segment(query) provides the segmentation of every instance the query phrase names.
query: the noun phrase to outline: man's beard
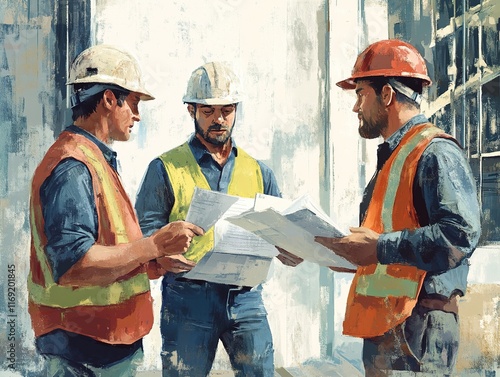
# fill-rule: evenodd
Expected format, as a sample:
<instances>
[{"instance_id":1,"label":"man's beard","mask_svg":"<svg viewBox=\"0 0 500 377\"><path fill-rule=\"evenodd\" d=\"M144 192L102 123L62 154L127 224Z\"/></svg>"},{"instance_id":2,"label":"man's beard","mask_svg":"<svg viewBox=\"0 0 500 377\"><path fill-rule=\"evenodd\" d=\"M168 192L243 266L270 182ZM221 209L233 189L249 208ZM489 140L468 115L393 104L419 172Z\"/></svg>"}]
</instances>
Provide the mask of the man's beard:
<instances>
[{"instance_id":1,"label":"man's beard","mask_svg":"<svg viewBox=\"0 0 500 377\"><path fill-rule=\"evenodd\" d=\"M217 146L221 146L225 144L230 138L232 134L234 128L234 124L230 129L219 124L215 124L211 125L205 133L203 131L199 125L198 121L196 119L194 120L195 126L195 132L201 136L205 141L213 145ZM227 133L213 137L210 136L210 131L214 131L223 130L228 131Z\"/></svg>"},{"instance_id":2,"label":"man's beard","mask_svg":"<svg viewBox=\"0 0 500 377\"><path fill-rule=\"evenodd\" d=\"M361 112L361 123L358 130L360 136L366 139L373 139L381 136L382 131L386 129L388 125L387 118L387 114L380 110L376 115L375 119L367 120Z\"/></svg>"}]
</instances>

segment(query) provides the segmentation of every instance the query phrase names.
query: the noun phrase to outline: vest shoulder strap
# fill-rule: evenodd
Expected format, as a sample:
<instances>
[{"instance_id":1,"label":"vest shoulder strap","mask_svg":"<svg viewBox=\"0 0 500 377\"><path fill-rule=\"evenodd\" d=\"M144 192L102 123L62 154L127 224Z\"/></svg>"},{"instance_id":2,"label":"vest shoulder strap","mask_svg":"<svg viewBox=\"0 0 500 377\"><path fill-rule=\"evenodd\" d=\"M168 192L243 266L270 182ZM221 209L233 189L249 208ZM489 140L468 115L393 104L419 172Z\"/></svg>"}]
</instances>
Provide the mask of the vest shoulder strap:
<instances>
[{"instance_id":1,"label":"vest shoulder strap","mask_svg":"<svg viewBox=\"0 0 500 377\"><path fill-rule=\"evenodd\" d=\"M264 193L264 187L262 171L257 161L241 148L238 148L238 156L235 160L235 164L228 190L228 193L232 195L237 195L243 197L254 197L256 193Z\"/></svg>"}]
</instances>

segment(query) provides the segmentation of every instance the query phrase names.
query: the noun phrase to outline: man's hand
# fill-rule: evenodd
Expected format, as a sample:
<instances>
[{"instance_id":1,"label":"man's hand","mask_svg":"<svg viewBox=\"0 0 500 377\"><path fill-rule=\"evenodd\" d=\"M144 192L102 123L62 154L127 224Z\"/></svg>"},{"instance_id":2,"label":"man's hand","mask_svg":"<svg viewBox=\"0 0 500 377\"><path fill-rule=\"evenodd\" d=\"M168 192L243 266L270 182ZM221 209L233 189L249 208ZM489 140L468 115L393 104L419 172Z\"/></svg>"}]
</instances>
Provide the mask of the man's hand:
<instances>
[{"instance_id":1,"label":"man's hand","mask_svg":"<svg viewBox=\"0 0 500 377\"><path fill-rule=\"evenodd\" d=\"M176 221L166 225L151 235L153 242L157 249L157 253L156 258L183 253L187 251L194 236L199 236L204 234L203 229L191 223L184 221Z\"/></svg>"},{"instance_id":2,"label":"man's hand","mask_svg":"<svg viewBox=\"0 0 500 377\"><path fill-rule=\"evenodd\" d=\"M303 259L293 254L292 254L285 250L277 246L274 246L278 249L279 253L276 257L279 260L285 265L294 267L303 262Z\"/></svg>"},{"instance_id":3,"label":"man's hand","mask_svg":"<svg viewBox=\"0 0 500 377\"><path fill-rule=\"evenodd\" d=\"M181 254L177 254L175 255L167 256L156 259L157 263L160 265L163 270L163 274L167 272L171 272L176 273L185 272L190 270L197 264L187 259Z\"/></svg>"},{"instance_id":4,"label":"man's hand","mask_svg":"<svg viewBox=\"0 0 500 377\"><path fill-rule=\"evenodd\" d=\"M351 234L341 238L315 237L315 241L334 251L336 254L343 257L350 262L359 266L364 266L377 263L377 243L379 236L379 234L368 228L362 227L355 227L350 228Z\"/></svg>"}]
</instances>

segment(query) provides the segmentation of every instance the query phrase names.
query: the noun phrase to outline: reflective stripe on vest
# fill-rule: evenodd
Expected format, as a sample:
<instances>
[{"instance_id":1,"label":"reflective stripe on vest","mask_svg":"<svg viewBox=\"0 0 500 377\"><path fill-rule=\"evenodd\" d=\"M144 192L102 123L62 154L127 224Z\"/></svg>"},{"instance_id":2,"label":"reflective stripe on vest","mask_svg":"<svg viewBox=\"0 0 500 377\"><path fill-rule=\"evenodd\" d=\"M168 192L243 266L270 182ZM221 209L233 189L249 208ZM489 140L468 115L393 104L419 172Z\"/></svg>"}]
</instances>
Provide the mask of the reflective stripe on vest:
<instances>
[{"instance_id":1,"label":"reflective stripe on vest","mask_svg":"<svg viewBox=\"0 0 500 377\"><path fill-rule=\"evenodd\" d=\"M30 299L37 304L54 307L67 308L79 306L105 306L118 304L124 302L132 297L145 292L149 291L149 281L146 273L142 273L136 275L129 279L119 282L115 282L104 287L94 286L89 286L77 288L59 285L54 283L44 287L34 283L31 279L28 282L28 287L30 294Z\"/></svg>"},{"instance_id":2,"label":"reflective stripe on vest","mask_svg":"<svg viewBox=\"0 0 500 377\"><path fill-rule=\"evenodd\" d=\"M121 303L138 294L148 292L150 288L149 279L145 272L137 274L128 279L116 282L103 287L98 286L73 287L56 284L53 278L39 233L40 229L37 229L36 216L42 216L40 207L31 202L31 214L30 218L34 248L45 282L45 287L33 282L31 272L28 278L28 290L30 300L37 304L53 307L66 308L81 306L105 306ZM103 195L102 199L109 210L110 218L109 217L110 226L115 232L118 243L127 243L129 240L124 222L120 214L121 212L116 199L116 194L109 176L91 149L81 144L77 146L83 153L98 175L98 179L102 182Z\"/></svg>"},{"instance_id":3,"label":"reflective stripe on vest","mask_svg":"<svg viewBox=\"0 0 500 377\"><path fill-rule=\"evenodd\" d=\"M417 297L419 289L418 281L403 278L397 273L401 271L395 270L396 274L392 274L388 265L376 264L373 273L359 276L356 286L356 293L360 295L378 297L397 296L404 296L413 298ZM397 267L399 269L407 266L392 265L392 267Z\"/></svg>"},{"instance_id":4,"label":"reflective stripe on vest","mask_svg":"<svg viewBox=\"0 0 500 377\"><path fill-rule=\"evenodd\" d=\"M401 178L403 175L403 169L409 157L414 158L411 152L416 150L420 151L419 158L428 144L436 136L443 133L442 129L428 125L421 127L414 127L415 129L410 134L411 138L405 142L400 151L397 152L391 166L389 176L387 181L388 183L383 203L382 216L382 221L385 233L393 231L393 210L396 204L396 194L401 182ZM418 227L418 223L413 225Z\"/></svg>"},{"instance_id":5,"label":"reflective stripe on vest","mask_svg":"<svg viewBox=\"0 0 500 377\"><path fill-rule=\"evenodd\" d=\"M185 219L196 186L197 187L208 190L212 190L193 155L188 143L185 143L180 146L161 155L160 158L164 165L174 192L174 204L169 218L169 222ZM228 189L228 195L234 195L250 198L254 197L256 193L263 193L264 189L262 173L258 162L239 147ZM209 251L213 248L214 242L214 236L213 227L202 236L193 238L189 249L184 255L187 259L197 262Z\"/></svg>"},{"instance_id":6,"label":"reflective stripe on vest","mask_svg":"<svg viewBox=\"0 0 500 377\"><path fill-rule=\"evenodd\" d=\"M411 313L416 303L426 272L413 266L396 264L386 265L375 264L367 266L359 267L354 277L348 297L343 334L365 338L379 336L403 322ZM396 231L404 229L416 229L419 225L413 202L413 184L419 159L427 146L434 137L449 137L440 129L430 124L423 124L411 128L405 135L398 146L379 173L363 225L379 233Z\"/></svg>"},{"instance_id":7,"label":"reflective stripe on vest","mask_svg":"<svg viewBox=\"0 0 500 377\"><path fill-rule=\"evenodd\" d=\"M95 154L87 147L81 144L77 146L84 154L87 158L89 163L93 166L98 175L98 179L102 182L102 188L104 193L103 198L106 208L108 208L108 214L110 217L110 224L116 236L116 244L128 243L130 241L123 220L120 215L121 211L117 202L115 191L109 175L105 173L102 165Z\"/></svg>"}]
</instances>

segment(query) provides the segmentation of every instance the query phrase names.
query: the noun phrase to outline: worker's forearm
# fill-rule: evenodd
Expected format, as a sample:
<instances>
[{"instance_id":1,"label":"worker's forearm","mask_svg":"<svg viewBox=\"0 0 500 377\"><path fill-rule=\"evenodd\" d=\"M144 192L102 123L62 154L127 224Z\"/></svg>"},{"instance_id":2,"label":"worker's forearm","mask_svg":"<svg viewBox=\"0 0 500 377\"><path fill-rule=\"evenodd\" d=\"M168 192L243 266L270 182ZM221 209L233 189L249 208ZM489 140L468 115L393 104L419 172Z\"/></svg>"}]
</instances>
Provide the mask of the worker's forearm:
<instances>
[{"instance_id":1,"label":"worker's forearm","mask_svg":"<svg viewBox=\"0 0 500 377\"><path fill-rule=\"evenodd\" d=\"M156 258L158 253L153 241L150 236L131 243L112 246L93 245L85 255L60 278L59 284L64 285L82 286L89 285L106 285L112 283L121 277L132 271L150 260Z\"/></svg>"}]
</instances>

